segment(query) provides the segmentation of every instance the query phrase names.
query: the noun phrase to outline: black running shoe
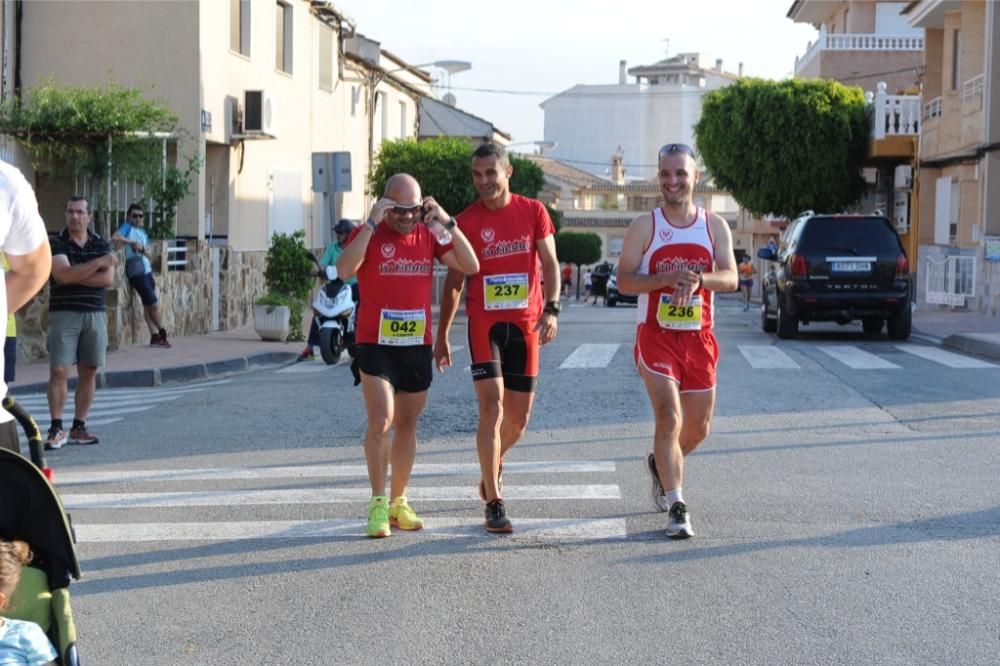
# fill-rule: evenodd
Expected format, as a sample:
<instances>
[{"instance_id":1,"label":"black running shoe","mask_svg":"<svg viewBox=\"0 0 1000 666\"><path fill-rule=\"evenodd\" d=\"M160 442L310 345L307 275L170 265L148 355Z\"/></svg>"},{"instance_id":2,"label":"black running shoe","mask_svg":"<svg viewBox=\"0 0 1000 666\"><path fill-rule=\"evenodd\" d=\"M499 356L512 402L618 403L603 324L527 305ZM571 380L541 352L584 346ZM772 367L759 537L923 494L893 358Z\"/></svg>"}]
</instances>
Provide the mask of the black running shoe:
<instances>
[{"instance_id":1,"label":"black running shoe","mask_svg":"<svg viewBox=\"0 0 1000 666\"><path fill-rule=\"evenodd\" d=\"M666 535L673 539L683 539L693 537L694 533L691 524L689 516L685 502L673 502L669 510L669 522L666 531Z\"/></svg>"},{"instance_id":2,"label":"black running shoe","mask_svg":"<svg viewBox=\"0 0 1000 666\"><path fill-rule=\"evenodd\" d=\"M504 503L502 499L498 499L487 503L485 511L485 522L484 524L486 531L493 533L510 533L514 531L511 522L506 516Z\"/></svg>"}]
</instances>

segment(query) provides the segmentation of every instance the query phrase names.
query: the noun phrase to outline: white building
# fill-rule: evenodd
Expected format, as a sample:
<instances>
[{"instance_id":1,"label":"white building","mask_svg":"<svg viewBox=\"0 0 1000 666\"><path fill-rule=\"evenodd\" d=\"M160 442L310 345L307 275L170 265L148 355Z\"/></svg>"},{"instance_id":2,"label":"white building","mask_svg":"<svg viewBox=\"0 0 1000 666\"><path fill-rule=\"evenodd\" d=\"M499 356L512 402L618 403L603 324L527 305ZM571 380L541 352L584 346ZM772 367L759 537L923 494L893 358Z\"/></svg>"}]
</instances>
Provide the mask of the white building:
<instances>
[{"instance_id":1,"label":"white building","mask_svg":"<svg viewBox=\"0 0 1000 666\"><path fill-rule=\"evenodd\" d=\"M729 85L742 75L724 72L721 58L709 69L706 54L683 53L653 64L626 69L626 61L619 61L619 83L608 85L577 85L546 100L540 105L544 111L544 140L556 142L556 147L545 152L549 156L595 174L604 175L611 155L622 150L628 178L650 179L656 175L656 151L663 143L680 142L695 146L694 126L700 118L703 97L709 92ZM635 76L635 82L628 83L627 75Z\"/></svg>"}]
</instances>

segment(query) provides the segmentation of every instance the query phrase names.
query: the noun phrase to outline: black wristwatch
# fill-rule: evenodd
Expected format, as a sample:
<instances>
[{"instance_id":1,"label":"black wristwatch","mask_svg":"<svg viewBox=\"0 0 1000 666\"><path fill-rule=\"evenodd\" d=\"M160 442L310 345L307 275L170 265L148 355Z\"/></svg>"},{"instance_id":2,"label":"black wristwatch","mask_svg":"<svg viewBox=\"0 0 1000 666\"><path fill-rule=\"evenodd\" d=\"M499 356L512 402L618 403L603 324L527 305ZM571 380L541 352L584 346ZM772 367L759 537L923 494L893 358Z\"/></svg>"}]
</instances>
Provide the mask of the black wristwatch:
<instances>
[{"instance_id":1,"label":"black wristwatch","mask_svg":"<svg viewBox=\"0 0 1000 666\"><path fill-rule=\"evenodd\" d=\"M556 300L546 302L546 303L543 309L543 313L549 314L553 316L558 317L561 311L561 303Z\"/></svg>"}]
</instances>

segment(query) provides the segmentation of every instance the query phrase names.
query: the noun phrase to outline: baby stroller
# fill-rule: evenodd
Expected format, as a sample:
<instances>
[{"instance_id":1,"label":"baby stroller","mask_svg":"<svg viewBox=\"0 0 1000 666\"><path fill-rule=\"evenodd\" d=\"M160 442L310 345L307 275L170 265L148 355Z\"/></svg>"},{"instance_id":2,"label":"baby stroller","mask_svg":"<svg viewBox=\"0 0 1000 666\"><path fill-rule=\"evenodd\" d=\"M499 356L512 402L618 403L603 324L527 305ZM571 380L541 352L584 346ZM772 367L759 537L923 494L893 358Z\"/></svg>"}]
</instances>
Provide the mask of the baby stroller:
<instances>
[{"instance_id":1,"label":"baby stroller","mask_svg":"<svg viewBox=\"0 0 1000 666\"><path fill-rule=\"evenodd\" d=\"M4 614L11 618L35 622L46 632L59 654L59 663L63 666L80 666L76 645L76 632L70 601L69 586L70 578L79 579L80 571L74 545L74 537L69 520L54 489L40 469L18 453L0 447L0 538L7 540L22 540L29 544L34 554L33 562L23 569L20 581Z\"/></svg>"}]
</instances>

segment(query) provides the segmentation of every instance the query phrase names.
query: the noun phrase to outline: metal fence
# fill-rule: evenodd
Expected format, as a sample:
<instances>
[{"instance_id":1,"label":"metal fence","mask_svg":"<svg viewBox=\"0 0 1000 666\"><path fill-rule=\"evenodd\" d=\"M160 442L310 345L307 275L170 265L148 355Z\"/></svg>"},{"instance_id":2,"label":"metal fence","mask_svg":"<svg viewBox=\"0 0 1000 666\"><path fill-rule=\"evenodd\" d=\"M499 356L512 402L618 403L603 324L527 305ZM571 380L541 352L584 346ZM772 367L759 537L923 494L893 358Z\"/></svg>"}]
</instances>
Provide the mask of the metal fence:
<instances>
[{"instance_id":1,"label":"metal fence","mask_svg":"<svg viewBox=\"0 0 1000 666\"><path fill-rule=\"evenodd\" d=\"M935 304L962 307L966 305L966 299L975 297L975 278L976 256L962 256L954 255L940 258L932 257L926 257L925 266L925 275L926 299L929 304Z\"/></svg>"}]
</instances>

